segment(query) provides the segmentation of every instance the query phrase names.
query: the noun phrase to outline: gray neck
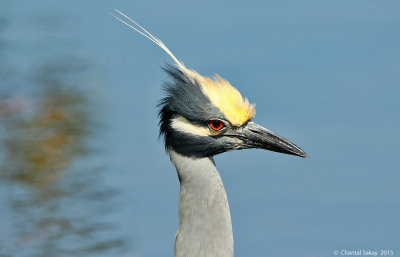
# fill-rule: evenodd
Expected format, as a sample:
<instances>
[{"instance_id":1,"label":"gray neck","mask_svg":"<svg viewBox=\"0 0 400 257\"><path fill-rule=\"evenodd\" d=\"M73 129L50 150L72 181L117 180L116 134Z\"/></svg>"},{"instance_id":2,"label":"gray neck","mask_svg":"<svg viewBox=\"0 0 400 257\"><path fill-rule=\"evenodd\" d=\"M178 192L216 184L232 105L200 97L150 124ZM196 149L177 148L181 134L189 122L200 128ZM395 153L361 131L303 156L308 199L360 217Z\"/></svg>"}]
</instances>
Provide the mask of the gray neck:
<instances>
[{"instance_id":1,"label":"gray neck","mask_svg":"<svg viewBox=\"0 0 400 257\"><path fill-rule=\"evenodd\" d=\"M230 211L226 193L220 176L216 168L212 157L200 158L192 158L183 156L170 149L169 150L170 157L177 170L181 184L180 189L179 211L180 223L176 237L175 248L175 257L233 257L233 238Z\"/></svg>"}]
</instances>

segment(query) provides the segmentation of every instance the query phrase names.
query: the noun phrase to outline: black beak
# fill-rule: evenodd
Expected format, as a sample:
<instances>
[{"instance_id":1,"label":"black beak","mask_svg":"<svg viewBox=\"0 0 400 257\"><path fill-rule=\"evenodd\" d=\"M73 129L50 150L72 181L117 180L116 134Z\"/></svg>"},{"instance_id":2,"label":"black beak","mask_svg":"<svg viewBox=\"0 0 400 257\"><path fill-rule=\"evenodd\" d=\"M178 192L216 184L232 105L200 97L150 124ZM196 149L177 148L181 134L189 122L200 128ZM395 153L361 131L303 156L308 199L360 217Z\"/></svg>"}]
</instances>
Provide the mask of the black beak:
<instances>
[{"instance_id":1,"label":"black beak","mask_svg":"<svg viewBox=\"0 0 400 257\"><path fill-rule=\"evenodd\" d=\"M240 133L238 130L238 136L243 142L245 148L258 148L278 152L302 157L307 158L308 156L303 150L288 140L278 135L255 123L251 121L242 127Z\"/></svg>"}]
</instances>

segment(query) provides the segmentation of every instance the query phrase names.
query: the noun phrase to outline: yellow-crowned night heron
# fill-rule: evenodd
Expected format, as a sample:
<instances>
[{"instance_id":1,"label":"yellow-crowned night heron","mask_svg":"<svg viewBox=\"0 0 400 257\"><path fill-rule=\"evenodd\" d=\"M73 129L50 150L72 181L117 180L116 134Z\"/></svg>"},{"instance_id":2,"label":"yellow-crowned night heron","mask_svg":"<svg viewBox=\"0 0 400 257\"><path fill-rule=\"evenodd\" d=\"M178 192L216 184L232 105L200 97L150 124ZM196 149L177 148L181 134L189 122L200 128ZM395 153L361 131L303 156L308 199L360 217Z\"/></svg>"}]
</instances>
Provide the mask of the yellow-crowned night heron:
<instances>
[{"instance_id":1,"label":"yellow-crowned night heron","mask_svg":"<svg viewBox=\"0 0 400 257\"><path fill-rule=\"evenodd\" d=\"M175 242L175 257L230 257L234 256L232 227L229 206L225 190L222 181L214 163L213 156L227 151L240 149L257 148L305 157L308 155L293 143L253 122L252 119L255 115L255 106L251 104L226 80L217 75L213 78L205 77L185 67L159 39L155 37L133 20L116 9L118 16L112 15L117 19L146 37L163 49L175 62L175 66L169 65L164 69L172 79L166 86L167 96L160 102L160 134L164 136L166 148L177 171L180 183L179 215L180 223Z\"/></svg>"}]
</instances>

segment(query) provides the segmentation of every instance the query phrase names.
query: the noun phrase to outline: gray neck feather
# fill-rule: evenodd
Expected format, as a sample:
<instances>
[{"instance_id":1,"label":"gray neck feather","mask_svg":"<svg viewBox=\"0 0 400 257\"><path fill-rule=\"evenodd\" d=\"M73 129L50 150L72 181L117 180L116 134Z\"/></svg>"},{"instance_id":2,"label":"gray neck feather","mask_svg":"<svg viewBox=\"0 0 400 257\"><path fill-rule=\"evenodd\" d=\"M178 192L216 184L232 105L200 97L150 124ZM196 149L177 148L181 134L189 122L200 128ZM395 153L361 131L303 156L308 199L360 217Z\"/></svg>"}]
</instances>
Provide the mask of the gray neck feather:
<instances>
[{"instance_id":1,"label":"gray neck feather","mask_svg":"<svg viewBox=\"0 0 400 257\"><path fill-rule=\"evenodd\" d=\"M220 176L216 168L212 157L198 158L192 158L183 156L170 149L169 150L170 157L177 170L181 182L180 191L179 209L180 225L176 236L175 249L175 257L233 257L233 238L230 211L226 193Z\"/></svg>"}]
</instances>

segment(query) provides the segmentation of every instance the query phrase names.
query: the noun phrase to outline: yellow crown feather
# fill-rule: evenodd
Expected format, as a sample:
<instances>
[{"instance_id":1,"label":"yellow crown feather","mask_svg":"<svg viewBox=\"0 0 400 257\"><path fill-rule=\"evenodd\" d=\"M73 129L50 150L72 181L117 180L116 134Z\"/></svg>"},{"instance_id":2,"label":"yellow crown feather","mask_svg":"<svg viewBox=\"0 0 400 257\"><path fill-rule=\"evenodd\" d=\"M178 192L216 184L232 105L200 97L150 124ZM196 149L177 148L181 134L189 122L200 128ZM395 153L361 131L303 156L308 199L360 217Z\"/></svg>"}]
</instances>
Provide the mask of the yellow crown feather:
<instances>
[{"instance_id":1,"label":"yellow crown feather","mask_svg":"<svg viewBox=\"0 0 400 257\"><path fill-rule=\"evenodd\" d=\"M186 68L182 69L181 67L181 71L190 78L197 81L200 85L204 94L210 99L211 103L222 111L225 116L233 125L238 126L242 125L251 119L255 116L255 104L250 104L247 98L243 98L239 91L234 87L226 80L217 75L213 79L199 75L196 71L190 70Z\"/></svg>"}]
</instances>

